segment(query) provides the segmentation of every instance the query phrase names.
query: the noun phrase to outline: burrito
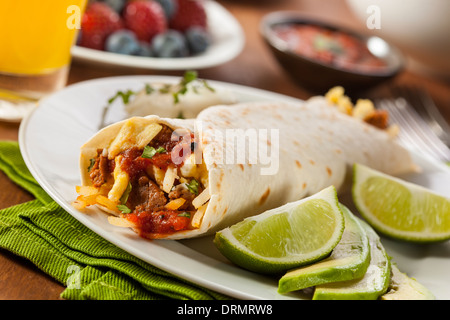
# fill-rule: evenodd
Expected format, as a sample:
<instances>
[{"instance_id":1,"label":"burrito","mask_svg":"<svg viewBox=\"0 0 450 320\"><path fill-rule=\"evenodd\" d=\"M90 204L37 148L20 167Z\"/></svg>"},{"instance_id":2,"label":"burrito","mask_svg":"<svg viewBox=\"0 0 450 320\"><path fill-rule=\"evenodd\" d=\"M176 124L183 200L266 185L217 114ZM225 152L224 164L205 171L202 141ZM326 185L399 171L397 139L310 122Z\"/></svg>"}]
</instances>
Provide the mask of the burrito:
<instances>
[{"instance_id":1,"label":"burrito","mask_svg":"<svg viewBox=\"0 0 450 320\"><path fill-rule=\"evenodd\" d=\"M392 175L402 174L414 170L414 164L408 151L398 145L388 132L357 118L349 116L332 107L325 97L314 97L302 103L289 103L258 101L211 107L202 111L196 119L168 119L157 116L133 117L106 127L93 136L81 149L80 166L82 184L76 188L79 195L74 204L79 210L94 204L109 214L109 219L112 224L131 228L142 237L149 239L182 239L208 235L248 217L305 197L332 185L338 190L342 189L354 163L360 163Z\"/></svg>"}]
</instances>

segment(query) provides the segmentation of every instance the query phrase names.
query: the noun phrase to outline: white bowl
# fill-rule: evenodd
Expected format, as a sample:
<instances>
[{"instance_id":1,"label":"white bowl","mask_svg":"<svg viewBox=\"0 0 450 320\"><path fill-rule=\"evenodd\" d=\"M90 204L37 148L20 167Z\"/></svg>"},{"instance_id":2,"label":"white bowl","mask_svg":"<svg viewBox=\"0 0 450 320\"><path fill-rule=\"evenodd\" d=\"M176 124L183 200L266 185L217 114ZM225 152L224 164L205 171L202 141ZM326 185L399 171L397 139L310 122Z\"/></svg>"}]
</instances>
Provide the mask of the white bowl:
<instances>
[{"instance_id":1,"label":"white bowl","mask_svg":"<svg viewBox=\"0 0 450 320\"><path fill-rule=\"evenodd\" d=\"M367 23L368 19L373 15L375 11L371 10L372 6L379 9L380 29L367 30L391 42L402 50L416 65L420 65L424 70L428 70L438 74L450 77L450 0L347 0L348 5L361 22L364 27L368 28Z\"/></svg>"}]
</instances>

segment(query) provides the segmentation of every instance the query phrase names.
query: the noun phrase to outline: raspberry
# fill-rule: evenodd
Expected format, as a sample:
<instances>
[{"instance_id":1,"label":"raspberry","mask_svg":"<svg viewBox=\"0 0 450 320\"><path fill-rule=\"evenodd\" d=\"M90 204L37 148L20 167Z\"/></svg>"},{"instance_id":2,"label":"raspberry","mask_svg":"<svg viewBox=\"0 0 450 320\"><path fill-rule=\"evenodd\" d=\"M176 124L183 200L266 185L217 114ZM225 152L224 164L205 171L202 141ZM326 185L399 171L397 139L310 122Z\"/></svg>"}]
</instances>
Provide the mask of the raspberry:
<instances>
[{"instance_id":1,"label":"raspberry","mask_svg":"<svg viewBox=\"0 0 450 320\"><path fill-rule=\"evenodd\" d=\"M124 9L123 16L126 28L130 29L135 33L137 38L142 41L149 42L156 35L167 30L167 20L162 6L157 2L153 1L137 0L128 3Z\"/></svg>"},{"instance_id":2,"label":"raspberry","mask_svg":"<svg viewBox=\"0 0 450 320\"><path fill-rule=\"evenodd\" d=\"M103 51L106 39L110 34L122 28L123 27L123 23L119 15L105 3L96 2L89 5L83 16L81 24L81 36L79 44L81 46Z\"/></svg>"},{"instance_id":3,"label":"raspberry","mask_svg":"<svg viewBox=\"0 0 450 320\"><path fill-rule=\"evenodd\" d=\"M176 11L170 22L170 27L176 30L184 32L189 28L193 26L197 26L206 29L207 27L207 15L202 2L197 0L176 0Z\"/></svg>"}]
</instances>

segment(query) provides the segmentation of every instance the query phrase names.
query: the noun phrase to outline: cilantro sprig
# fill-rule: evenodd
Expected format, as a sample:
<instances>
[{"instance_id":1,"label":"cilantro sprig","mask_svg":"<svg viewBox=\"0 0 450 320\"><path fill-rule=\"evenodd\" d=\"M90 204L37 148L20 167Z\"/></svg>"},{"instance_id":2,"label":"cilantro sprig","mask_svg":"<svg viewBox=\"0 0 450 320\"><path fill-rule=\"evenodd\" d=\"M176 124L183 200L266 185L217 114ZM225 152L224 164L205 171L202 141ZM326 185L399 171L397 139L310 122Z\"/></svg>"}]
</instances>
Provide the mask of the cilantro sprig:
<instances>
[{"instance_id":1,"label":"cilantro sprig","mask_svg":"<svg viewBox=\"0 0 450 320\"><path fill-rule=\"evenodd\" d=\"M202 86L213 92L215 91L207 82L206 80L198 78L198 72L191 70L187 70L184 74L179 83L175 84L165 84L158 89L149 84L145 84L144 90L147 95L151 94L156 91L163 94L172 94L174 104L180 103L180 96L186 94L188 90L188 84L193 82L197 80L199 82L199 86L193 86L192 89L195 93L199 94L198 88ZM127 105L131 100L133 96L139 94L139 91L134 91L129 89L124 91L117 91L116 94L107 100L108 104L104 108L101 122L99 128L104 127L105 123L104 122L109 108L117 99L121 99L124 105Z\"/></svg>"},{"instance_id":2,"label":"cilantro sprig","mask_svg":"<svg viewBox=\"0 0 450 320\"><path fill-rule=\"evenodd\" d=\"M159 147L156 149L147 145L148 146L145 146L142 154L141 157L144 158L150 159L153 158L154 155L158 153L162 153L166 152L166 149L162 147Z\"/></svg>"},{"instance_id":3,"label":"cilantro sprig","mask_svg":"<svg viewBox=\"0 0 450 320\"><path fill-rule=\"evenodd\" d=\"M190 212L184 211L186 212L183 212L177 215L180 217L185 217L190 218L191 216Z\"/></svg>"},{"instance_id":4,"label":"cilantro sprig","mask_svg":"<svg viewBox=\"0 0 450 320\"><path fill-rule=\"evenodd\" d=\"M120 204L116 206L118 207L117 208L123 213L126 214L131 213L131 209L126 206L127 205Z\"/></svg>"},{"instance_id":5,"label":"cilantro sprig","mask_svg":"<svg viewBox=\"0 0 450 320\"><path fill-rule=\"evenodd\" d=\"M136 91L128 90L125 91L118 91L114 96L109 99L108 100L108 104L112 104L116 99L121 98L123 103L126 104L128 104L132 96L137 94L138 93Z\"/></svg>"},{"instance_id":6,"label":"cilantro sprig","mask_svg":"<svg viewBox=\"0 0 450 320\"><path fill-rule=\"evenodd\" d=\"M186 183L186 186L188 190L192 193L196 195L198 195L199 191L199 183L194 179L193 179L188 183Z\"/></svg>"}]
</instances>

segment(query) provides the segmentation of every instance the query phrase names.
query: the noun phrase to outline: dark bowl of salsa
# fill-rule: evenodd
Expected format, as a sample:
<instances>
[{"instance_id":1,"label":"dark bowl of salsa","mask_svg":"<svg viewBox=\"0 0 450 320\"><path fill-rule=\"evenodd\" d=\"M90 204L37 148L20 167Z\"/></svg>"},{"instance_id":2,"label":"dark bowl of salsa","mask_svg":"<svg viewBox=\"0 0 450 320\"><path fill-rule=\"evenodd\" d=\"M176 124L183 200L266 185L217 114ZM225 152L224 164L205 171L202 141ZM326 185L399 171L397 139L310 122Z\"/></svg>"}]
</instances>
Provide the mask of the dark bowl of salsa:
<instances>
[{"instance_id":1,"label":"dark bowl of salsa","mask_svg":"<svg viewBox=\"0 0 450 320\"><path fill-rule=\"evenodd\" d=\"M280 11L266 15L261 22L260 31L263 38L280 65L305 88L315 91L323 91L339 85L351 90L363 90L377 85L396 76L403 68L404 60L400 51L379 37L362 35L352 30L312 19L291 11Z\"/></svg>"}]
</instances>

